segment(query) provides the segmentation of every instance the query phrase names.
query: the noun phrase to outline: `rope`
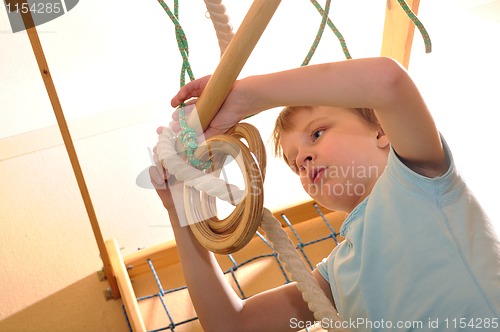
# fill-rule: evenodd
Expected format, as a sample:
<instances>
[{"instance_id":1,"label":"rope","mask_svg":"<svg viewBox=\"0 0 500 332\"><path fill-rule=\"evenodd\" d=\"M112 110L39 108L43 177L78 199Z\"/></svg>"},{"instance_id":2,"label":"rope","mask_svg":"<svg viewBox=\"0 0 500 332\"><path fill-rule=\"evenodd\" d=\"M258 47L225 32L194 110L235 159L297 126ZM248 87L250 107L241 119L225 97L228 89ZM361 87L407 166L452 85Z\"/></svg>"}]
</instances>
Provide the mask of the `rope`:
<instances>
[{"instance_id":1,"label":"rope","mask_svg":"<svg viewBox=\"0 0 500 332\"><path fill-rule=\"evenodd\" d=\"M184 108L184 104L183 103L179 110L179 121L181 130L179 134L179 138L183 144L188 161L192 166L196 168L201 170L209 168L211 165L211 160L203 161L195 157L195 152L198 148L198 144L197 140L198 136L195 130L187 125Z\"/></svg>"},{"instance_id":2,"label":"rope","mask_svg":"<svg viewBox=\"0 0 500 332\"><path fill-rule=\"evenodd\" d=\"M329 15L331 0L327 0L325 4L325 8L323 9L317 0L310 0L322 17L321 23L312 45L302 64L302 66L308 65L318 46L323 34L326 25L328 25L339 41L346 59L352 59L345 40L343 36L330 19ZM404 0L397 0L398 3L405 12L408 17L418 29L421 34L424 41L426 53L431 53L432 47L430 36L422 23Z\"/></svg>"},{"instance_id":3,"label":"rope","mask_svg":"<svg viewBox=\"0 0 500 332\"><path fill-rule=\"evenodd\" d=\"M158 0L158 1L171 20L174 24L177 43L178 45L179 51L182 57L182 65L180 78L180 82L181 88L185 83L185 74L187 73L191 81L195 79L190 66L188 58L189 54L189 49L187 39L183 29L178 19L179 17L178 0L174 0L174 12L172 12L167 4L162 0Z\"/></svg>"},{"instance_id":4,"label":"rope","mask_svg":"<svg viewBox=\"0 0 500 332\"><path fill-rule=\"evenodd\" d=\"M188 187L192 187L199 191L228 202L233 202L233 205L240 203L243 199L245 194L245 190L240 190L237 186L230 184L215 176L211 173L206 173L196 168L192 167L188 164L178 154L175 147L175 143L176 137L172 131L168 128L164 128L162 132L159 136L159 140L157 146L157 153L159 161L162 161L163 165L168 171L172 175L178 180L182 182Z\"/></svg>"},{"instance_id":5,"label":"rope","mask_svg":"<svg viewBox=\"0 0 500 332\"><path fill-rule=\"evenodd\" d=\"M226 13L226 9L221 0L204 0L207 8L208 14L214 26L216 33L218 41L221 54L222 55L232 39L234 35L232 27L230 23L229 17Z\"/></svg>"},{"instance_id":6,"label":"rope","mask_svg":"<svg viewBox=\"0 0 500 332\"><path fill-rule=\"evenodd\" d=\"M308 53L302 64L302 66L308 65L318 46L324 31L326 25L328 25L339 41L346 59L350 59L352 58L349 52L347 45L343 36L330 19L328 15L329 15L331 0L327 0L325 4L324 10L319 3L315 0L310 0L311 2L322 16L322 20L318 32Z\"/></svg>"},{"instance_id":7,"label":"rope","mask_svg":"<svg viewBox=\"0 0 500 332\"><path fill-rule=\"evenodd\" d=\"M180 85L181 87L185 85L185 75L188 74L190 80L195 80L188 58L189 56L189 49L187 39L183 29L178 19L179 15L178 0L174 0L174 12L172 12L167 4L162 0L157 0L160 4L171 20L174 24L177 43L179 51L182 57L182 65L180 77ZM208 169L211 165L211 161L206 161L204 162L194 157L194 153L198 147L197 136L195 130L187 126L185 117L184 104L182 104L179 110L179 117L181 129L179 136L180 139L183 144L189 163L193 166L199 169Z\"/></svg>"},{"instance_id":8,"label":"rope","mask_svg":"<svg viewBox=\"0 0 500 332\"><path fill-rule=\"evenodd\" d=\"M421 22L414 13L404 0L397 0L400 5L410 19L418 29L420 32L424 41L426 52L427 53L431 53L432 47L430 36Z\"/></svg>"},{"instance_id":9,"label":"rope","mask_svg":"<svg viewBox=\"0 0 500 332\"><path fill-rule=\"evenodd\" d=\"M278 252L278 258L285 265L285 269L291 274L291 278L297 283L297 287L301 292L304 300L308 303L309 309L313 312L315 319L323 323L328 321L328 326L324 326L324 328L337 331L346 331L338 328L332 329L335 326L342 326L340 317L337 312L320 287L297 253L294 246L279 222L268 209L264 209L264 214L261 226L262 230L266 233L266 236L272 244L275 251Z\"/></svg>"}]
</instances>

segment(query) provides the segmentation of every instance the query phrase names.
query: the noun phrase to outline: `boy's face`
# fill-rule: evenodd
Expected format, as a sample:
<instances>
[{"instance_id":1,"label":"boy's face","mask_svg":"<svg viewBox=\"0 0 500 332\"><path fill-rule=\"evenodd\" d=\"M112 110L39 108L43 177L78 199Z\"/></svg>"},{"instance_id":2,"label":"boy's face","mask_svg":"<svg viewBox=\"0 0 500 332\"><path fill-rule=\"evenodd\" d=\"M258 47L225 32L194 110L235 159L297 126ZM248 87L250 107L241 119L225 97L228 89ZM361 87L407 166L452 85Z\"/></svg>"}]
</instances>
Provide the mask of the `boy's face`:
<instances>
[{"instance_id":1,"label":"boy's face","mask_svg":"<svg viewBox=\"0 0 500 332\"><path fill-rule=\"evenodd\" d=\"M320 204L330 209L349 212L369 194L373 186L387 164L388 142L377 129L369 125L353 111L348 109L319 106L309 110L298 110L292 117L293 128L281 134L281 144L284 154L288 160L291 168L299 175L303 187L310 196Z\"/></svg>"}]
</instances>

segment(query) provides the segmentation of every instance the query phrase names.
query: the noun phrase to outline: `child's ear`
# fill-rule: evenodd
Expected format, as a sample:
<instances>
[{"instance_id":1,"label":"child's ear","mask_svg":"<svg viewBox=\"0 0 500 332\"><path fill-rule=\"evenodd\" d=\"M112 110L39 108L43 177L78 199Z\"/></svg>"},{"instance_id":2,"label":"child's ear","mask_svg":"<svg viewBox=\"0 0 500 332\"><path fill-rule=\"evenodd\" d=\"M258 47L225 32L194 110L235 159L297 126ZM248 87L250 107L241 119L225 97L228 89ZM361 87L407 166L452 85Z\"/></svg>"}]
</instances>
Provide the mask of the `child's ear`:
<instances>
[{"instance_id":1,"label":"child's ear","mask_svg":"<svg viewBox=\"0 0 500 332\"><path fill-rule=\"evenodd\" d=\"M390 143L388 138L387 136L381 128L378 132L377 139L377 145L378 147L383 149L387 147Z\"/></svg>"}]
</instances>

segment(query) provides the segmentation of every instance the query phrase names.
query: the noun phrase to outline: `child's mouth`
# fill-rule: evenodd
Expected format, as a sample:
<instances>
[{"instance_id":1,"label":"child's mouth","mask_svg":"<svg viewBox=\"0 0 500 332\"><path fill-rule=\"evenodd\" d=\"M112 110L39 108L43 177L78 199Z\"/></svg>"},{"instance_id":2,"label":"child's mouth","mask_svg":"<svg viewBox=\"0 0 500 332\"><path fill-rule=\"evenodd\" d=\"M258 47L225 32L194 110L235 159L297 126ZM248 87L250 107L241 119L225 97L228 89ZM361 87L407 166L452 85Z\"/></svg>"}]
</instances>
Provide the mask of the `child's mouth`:
<instances>
[{"instance_id":1,"label":"child's mouth","mask_svg":"<svg viewBox=\"0 0 500 332\"><path fill-rule=\"evenodd\" d=\"M313 184L317 184L323 176L327 168L325 167L318 167L312 169L310 175L310 179Z\"/></svg>"}]
</instances>

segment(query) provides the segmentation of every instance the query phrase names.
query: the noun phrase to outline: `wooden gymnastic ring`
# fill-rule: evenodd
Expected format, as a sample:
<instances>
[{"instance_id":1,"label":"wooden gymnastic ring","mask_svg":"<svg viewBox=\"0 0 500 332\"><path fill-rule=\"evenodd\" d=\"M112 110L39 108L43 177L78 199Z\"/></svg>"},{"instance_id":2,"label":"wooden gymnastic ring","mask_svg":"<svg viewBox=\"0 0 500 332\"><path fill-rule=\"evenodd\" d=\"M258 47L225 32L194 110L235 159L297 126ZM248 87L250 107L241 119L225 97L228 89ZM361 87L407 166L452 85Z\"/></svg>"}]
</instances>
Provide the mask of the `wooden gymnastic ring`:
<instances>
[{"instance_id":1,"label":"wooden gymnastic ring","mask_svg":"<svg viewBox=\"0 0 500 332\"><path fill-rule=\"evenodd\" d=\"M260 176L250 175L250 184L252 189L256 189L254 194L261 195L262 197L263 192L260 188L260 182L264 183L265 175L266 159L265 148L258 130L254 126L247 123L239 123L228 131L223 137L228 137L228 135L239 140L244 139L247 143L248 146L241 147L246 151L247 149L253 156L257 162L257 166L259 166ZM234 221L238 216L237 212L241 212L240 210L236 210L233 214L221 221L217 218L212 218L207 221L210 227L217 232L230 232L229 227L234 227ZM210 213L214 213L211 215L216 215L216 211L209 210L216 205L215 198L207 195L204 195L202 199L202 210L203 208ZM228 155L220 155L222 159L218 160L216 170L218 177L227 156ZM239 164L241 170L245 175L245 167L247 167L249 163L250 157L245 154L243 156L244 168ZM209 201L209 205L205 203Z\"/></svg>"},{"instance_id":2,"label":"wooden gymnastic ring","mask_svg":"<svg viewBox=\"0 0 500 332\"><path fill-rule=\"evenodd\" d=\"M185 187L184 193L186 205L186 215L192 231L197 240L207 249L217 254L228 254L240 250L252 239L262 219L263 211L263 185L266 160L265 149L256 128L248 124L239 124L227 134L215 136L209 139L198 148L196 156L202 160L212 159L213 165L209 171L218 177L226 159L229 154L237 163L244 177L245 183L245 198L237 205L232 213L222 220L218 219L217 214L215 197L202 193L191 187ZM246 139L248 147L240 140L240 139ZM250 150L254 152L253 156Z\"/></svg>"},{"instance_id":3,"label":"wooden gymnastic ring","mask_svg":"<svg viewBox=\"0 0 500 332\"><path fill-rule=\"evenodd\" d=\"M263 180L265 179L266 165L267 160L266 155L265 147L263 143L259 132L256 127L250 124L246 123L240 123L231 129L225 134L233 136L239 139L245 139L247 142L250 151L256 159L260 169Z\"/></svg>"}]
</instances>

